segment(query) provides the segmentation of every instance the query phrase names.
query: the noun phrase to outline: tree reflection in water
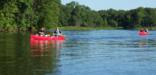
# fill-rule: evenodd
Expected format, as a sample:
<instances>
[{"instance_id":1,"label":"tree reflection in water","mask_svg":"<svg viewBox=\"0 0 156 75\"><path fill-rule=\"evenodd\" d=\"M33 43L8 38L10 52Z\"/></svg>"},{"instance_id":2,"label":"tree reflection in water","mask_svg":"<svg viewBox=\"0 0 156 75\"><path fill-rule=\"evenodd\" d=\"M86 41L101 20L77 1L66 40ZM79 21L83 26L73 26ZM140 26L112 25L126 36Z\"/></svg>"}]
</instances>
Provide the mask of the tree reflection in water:
<instances>
[{"instance_id":1,"label":"tree reflection in water","mask_svg":"<svg viewBox=\"0 0 156 75\"><path fill-rule=\"evenodd\" d=\"M34 72L36 75L41 74L45 72L47 73L47 72L49 73L57 71L56 65L60 49L61 49L63 41L44 41L34 40L32 41L31 39L31 48L32 58L34 62L33 61L34 68Z\"/></svg>"},{"instance_id":2,"label":"tree reflection in water","mask_svg":"<svg viewBox=\"0 0 156 75\"><path fill-rule=\"evenodd\" d=\"M0 75L46 75L44 74L49 73L53 74L56 70L57 72L57 67L56 63L58 62L58 56L60 48L61 48L62 42L52 41L51 42L45 41L38 41L34 42L30 41L29 43L29 34L13 33L5 35L5 34L0 33L0 36L3 35L0 39Z\"/></svg>"}]
</instances>

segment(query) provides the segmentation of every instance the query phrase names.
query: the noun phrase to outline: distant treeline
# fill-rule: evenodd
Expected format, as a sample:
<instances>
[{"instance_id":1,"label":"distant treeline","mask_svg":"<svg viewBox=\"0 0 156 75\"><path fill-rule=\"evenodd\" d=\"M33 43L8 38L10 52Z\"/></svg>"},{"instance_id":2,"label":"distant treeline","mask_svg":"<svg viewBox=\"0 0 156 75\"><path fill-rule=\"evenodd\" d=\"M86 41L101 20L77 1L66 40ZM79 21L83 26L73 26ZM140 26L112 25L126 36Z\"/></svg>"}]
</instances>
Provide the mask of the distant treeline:
<instances>
[{"instance_id":1,"label":"distant treeline","mask_svg":"<svg viewBox=\"0 0 156 75\"><path fill-rule=\"evenodd\" d=\"M100 11L91 10L89 7L85 6L73 1L65 5L61 4L61 0L0 0L0 31L16 31L14 30L24 31L30 29L38 29L42 27L51 28L53 28L59 26L72 26L91 27L104 27L102 28L108 27L121 28L126 29L130 29L142 27L156 27L156 8L146 8L140 7L136 9L128 10L116 10L112 9L106 10L98 10Z\"/></svg>"},{"instance_id":2,"label":"distant treeline","mask_svg":"<svg viewBox=\"0 0 156 75\"><path fill-rule=\"evenodd\" d=\"M112 9L106 10L95 11L90 9L89 7L82 5L80 5L76 2L72 2L62 6L62 11L60 21L63 26L69 26L67 25L75 26L79 26L96 27L108 27L106 26L121 28L127 29L131 29L139 27L147 27L156 26L156 9L154 8L142 8L142 7L135 9L124 11L126 10L116 10Z\"/></svg>"}]
</instances>

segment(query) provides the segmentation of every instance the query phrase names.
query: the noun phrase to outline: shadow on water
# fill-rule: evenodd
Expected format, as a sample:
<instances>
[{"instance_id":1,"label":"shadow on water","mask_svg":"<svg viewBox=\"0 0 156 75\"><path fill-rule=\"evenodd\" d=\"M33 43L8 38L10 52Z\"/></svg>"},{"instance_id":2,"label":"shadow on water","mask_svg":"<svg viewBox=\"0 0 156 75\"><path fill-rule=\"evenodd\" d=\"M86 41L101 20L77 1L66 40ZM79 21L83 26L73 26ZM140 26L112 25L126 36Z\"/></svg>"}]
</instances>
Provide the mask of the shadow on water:
<instances>
[{"instance_id":1,"label":"shadow on water","mask_svg":"<svg viewBox=\"0 0 156 75\"><path fill-rule=\"evenodd\" d=\"M0 75L44 75L47 73L51 73L51 74L55 71L57 71L57 64L58 60L57 59L59 56L59 50L60 50L62 46L61 45L62 43L55 41L52 42L53 44L47 42L41 41L36 41L32 43L29 39L29 34L27 33L0 33L0 67ZM1 36L2 35L4 36Z\"/></svg>"}]
</instances>

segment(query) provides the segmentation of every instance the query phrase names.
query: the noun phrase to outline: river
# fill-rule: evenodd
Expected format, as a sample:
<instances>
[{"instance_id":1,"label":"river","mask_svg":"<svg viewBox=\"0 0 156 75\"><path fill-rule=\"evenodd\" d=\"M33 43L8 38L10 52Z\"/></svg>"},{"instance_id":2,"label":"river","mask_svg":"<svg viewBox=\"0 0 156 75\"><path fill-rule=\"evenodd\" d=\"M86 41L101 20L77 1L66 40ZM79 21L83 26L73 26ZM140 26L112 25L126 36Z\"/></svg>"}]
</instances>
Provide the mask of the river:
<instances>
[{"instance_id":1,"label":"river","mask_svg":"<svg viewBox=\"0 0 156 75\"><path fill-rule=\"evenodd\" d=\"M150 34L146 36L139 36L135 30L90 30L88 31L63 31L64 36L65 34L66 40L64 41L50 41L50 43L46 41L47 42L43 41L32 43L30 40L30 34L28 33L0 33L0 75L102 75L155 75L156 73L156 31L150 31Z\"/></svg>"}]
</instances>

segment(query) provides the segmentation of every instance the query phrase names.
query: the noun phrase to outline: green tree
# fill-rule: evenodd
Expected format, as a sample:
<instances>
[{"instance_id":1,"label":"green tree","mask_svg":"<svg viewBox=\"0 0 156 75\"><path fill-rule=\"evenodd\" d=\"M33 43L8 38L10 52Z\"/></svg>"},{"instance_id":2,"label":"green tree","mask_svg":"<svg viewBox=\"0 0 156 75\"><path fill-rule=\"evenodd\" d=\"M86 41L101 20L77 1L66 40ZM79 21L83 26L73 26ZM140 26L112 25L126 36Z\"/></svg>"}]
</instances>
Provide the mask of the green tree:
<instances>
[{"instance_id":1,"label":"green tree","mask_svg":"<svg viewBox=\"0 0 156 75\"><path fill-rule=\"evenodd\" d=\"M33 5L34 5L33 8L34 6L34 11L37 17L37 28L44 27L49 28L56 27L59 23L60 8L60 0L34 0Z\"/></svg>"}]
</instances>

